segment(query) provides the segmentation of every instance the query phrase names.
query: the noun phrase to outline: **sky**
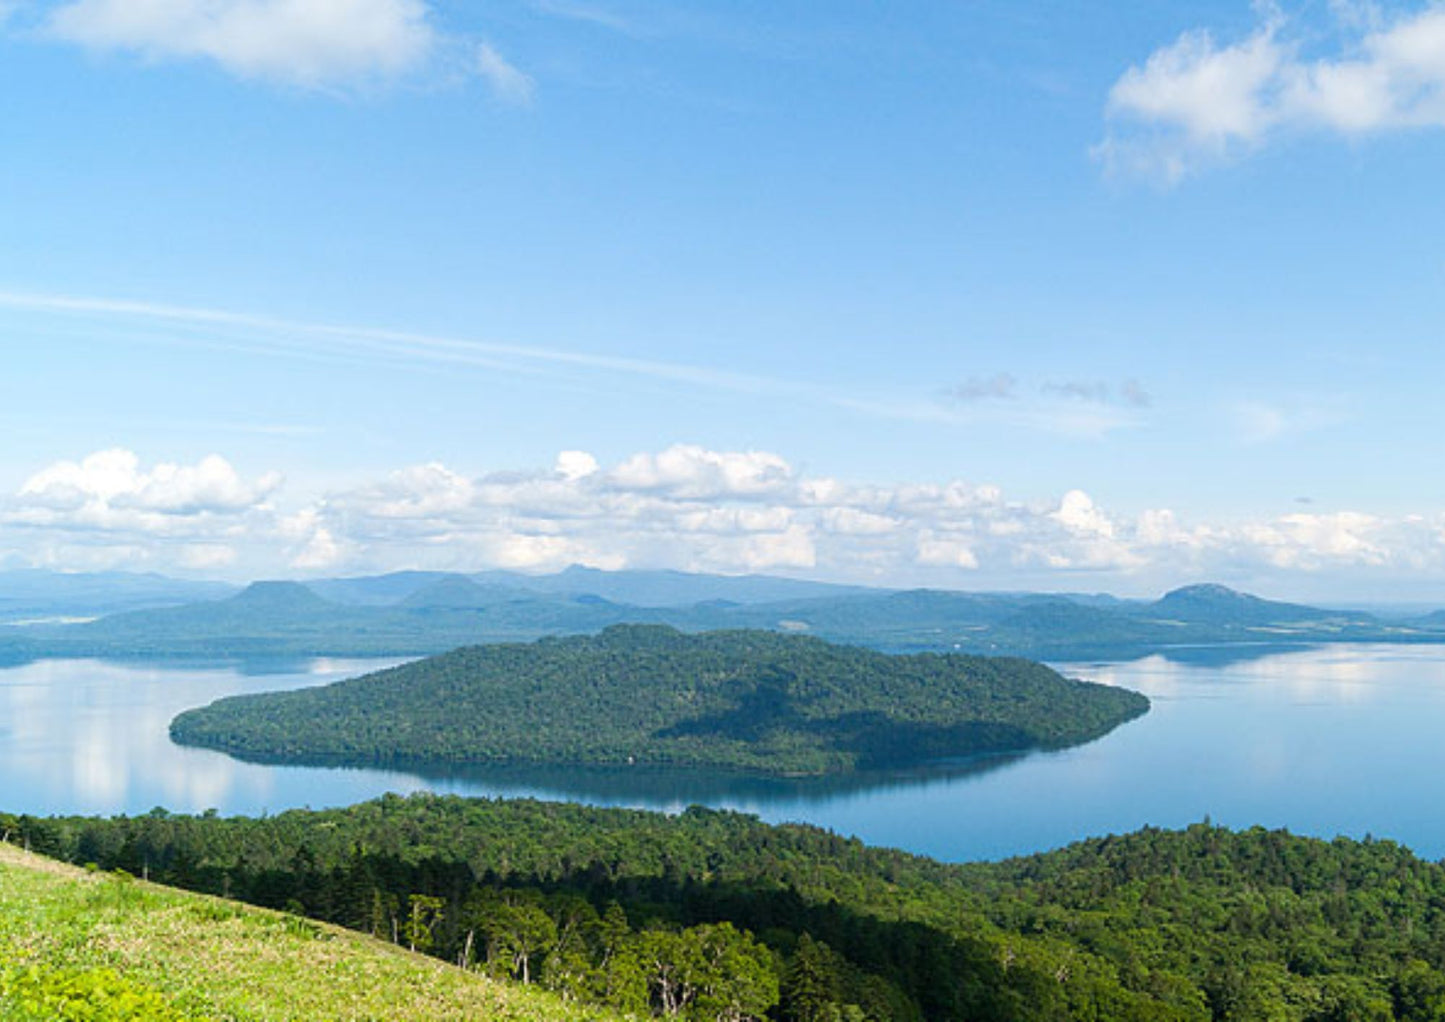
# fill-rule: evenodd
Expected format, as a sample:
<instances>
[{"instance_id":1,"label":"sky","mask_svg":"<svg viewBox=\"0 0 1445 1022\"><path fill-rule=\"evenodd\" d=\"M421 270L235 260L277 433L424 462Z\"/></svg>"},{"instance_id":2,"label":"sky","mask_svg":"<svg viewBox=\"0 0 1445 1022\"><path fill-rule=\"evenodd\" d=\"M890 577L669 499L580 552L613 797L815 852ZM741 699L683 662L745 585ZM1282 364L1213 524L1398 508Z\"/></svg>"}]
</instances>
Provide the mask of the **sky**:
<instances>
[{"instance_id":1,"label":"sky","mask_svg":"<svg viewBox=\"0 0 1445 1022\"><path fill-rule=\"evenodd\" d=\"M139 570L235 579L351 574L406 568L556 570L567 565L779 574L900 586L1148 593L1207 579L1290 599L1445 601L1445 472L1440 471L1445 365L1445 4L1194 0L1085 5L1063 0L924 0L920 3L578 0L0 0L0 566Z\"/></svg>"}]
</instances>

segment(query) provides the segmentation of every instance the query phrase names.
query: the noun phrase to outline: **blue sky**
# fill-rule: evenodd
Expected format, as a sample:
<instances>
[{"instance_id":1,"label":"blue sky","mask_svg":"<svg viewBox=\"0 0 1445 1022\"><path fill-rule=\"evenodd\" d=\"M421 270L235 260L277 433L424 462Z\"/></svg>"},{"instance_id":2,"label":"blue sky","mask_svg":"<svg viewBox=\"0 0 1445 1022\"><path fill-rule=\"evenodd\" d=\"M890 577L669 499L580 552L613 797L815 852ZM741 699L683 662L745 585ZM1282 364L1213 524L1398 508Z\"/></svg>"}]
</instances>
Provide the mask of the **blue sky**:
<instances>
[{"instance_id":1,"label":"blue sky","mask_svg":"<svg viewBox=\"0 0 1445 1022\"><path fill-rule=\"evenodd\" d=\"M1203 577L1302 598L1445 599L1445 475L1437 471L1445 289L1445 8L1428 4L1188 2L1097 7L1059 2L712 4L534 0L459 5L411 0L26 0L0 4L0 430L0 560L73 569L115 567L247 577L430 567L662 566L972 588L1102 589L1141 594Z\"/></svg>"}]
</instances>

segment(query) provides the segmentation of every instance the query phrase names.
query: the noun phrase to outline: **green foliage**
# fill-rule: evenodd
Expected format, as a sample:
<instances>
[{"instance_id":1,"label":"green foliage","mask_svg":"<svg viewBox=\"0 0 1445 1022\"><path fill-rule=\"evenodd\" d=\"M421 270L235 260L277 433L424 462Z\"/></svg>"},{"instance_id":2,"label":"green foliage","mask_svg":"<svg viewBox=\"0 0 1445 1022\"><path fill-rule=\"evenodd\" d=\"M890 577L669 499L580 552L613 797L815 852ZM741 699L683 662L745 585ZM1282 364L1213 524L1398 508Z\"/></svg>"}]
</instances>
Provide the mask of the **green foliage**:
<instances>
[{"instance_id":1,"label":"green foliage","mask_svg":"<svg viewBox=\"0 0 1445 1022\"><path fill-rule=\"evenodd\" d=\"M0 1018L9 1022L158 1022L182 1022L200 1017L178 1012L159 992L122 978L111 969L53 969L31 965L23 967L0 965Z\"/></svg>"},{"instance_id":2,"label":"green foliage","mask_svg":"<svg viewBox=\"0 0 1445 1022\"><path fill-rule=\"evenodd\" d=\"M408 941L403 927L419 896L443 902L431 931L434 955L549 989L564 1002L606 1004L630 1012L713 1018L770 1016L788 1022L841 1022L857 1018L1213 1022L1445 1019L1445 870L1389 842L1318 841L1257 829L1238 834L1206 825L1087 841L1053 853L993 864L947 865L799 826L767 826L742 815L694 809L677 816L543 803L393 796L343 810L287 812L264 820L171 817L13 821L16 832L53 855L130 870L141 857L166 881L277 906L295 902L309 915Z\"/></svg>"},{"instance_id":3,"label":"green foliage","mask_svg":"<svg viewBox=\"0 0 1445 1022\"><path fill-rule=\"evenodd\" d=\"M75 870L0 842L0 1019L4 1022L202 1022L209 1019L249 1022L358 1022L383 1018L397 1022L460 1022L464 1019L525 1020L606 1019L608 1012L571 1003L539 990L504 984L320 923L157 886L115 873Z\"/></svg>"},{"instance_id":4,"label":"green foliage","mask_svg":"<svg viewBox=\"0 0 1445 1022\"><path fill-rule=\"evenodd\" d=\"M900 656L756 630L686 635L662 626L616 626L597 636L542 640L534 644L470 647L385 671L315 689L230 698L178 716L170 729L176 741L269 760L363 763L427 763L528 762L619 765L637 763L702 765L773 772L815 773L895 766L949 757L1070 744L1096 737L1148 709L1145 697L1125 690L1064 679L1045 666L1021 660L935 654Z\"/></svg>"}]
</instances>

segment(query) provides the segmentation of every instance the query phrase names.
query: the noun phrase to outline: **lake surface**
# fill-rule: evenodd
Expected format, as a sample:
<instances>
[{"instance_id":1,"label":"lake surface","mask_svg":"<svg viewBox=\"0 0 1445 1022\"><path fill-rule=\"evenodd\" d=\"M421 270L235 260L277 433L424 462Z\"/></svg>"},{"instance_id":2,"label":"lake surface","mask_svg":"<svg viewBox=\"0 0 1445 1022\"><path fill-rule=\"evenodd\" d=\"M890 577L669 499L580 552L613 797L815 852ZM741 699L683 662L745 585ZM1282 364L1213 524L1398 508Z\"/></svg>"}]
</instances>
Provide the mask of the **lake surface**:
<instances>
[{"instance_id":1,"label":"lake surface","mask_svg":"<svg viewBox=\"0 0 1445 1022\"><path fill-rule=\"evenodd\" d=\"M1057 847L1080 838L1152 825L1176 828L1208 817L1235 828L1259 824L1327 837L1372 835L1400 840L1428 858L1445 858L1445 815L1437 790L1445 769L1445 647L1341 646L1294 651L1184 650L1124 663L1056 665L1067 674L1141 690L1154 701L1151 713L1086 746L934 769L833 780L775 780L659 771L481 768L429 777L416 772L262 766L171 744L166 727L175 713L229 694L293 688L336 680L397 661L324 660L238 664L143 664L59 659L0 669L0 810L38 814L138 814L160 805L177 812L274 813L291 807L348 805L389 791L546 798L677 811L694 802L755 813L770 821L807 821L853 836L950 860L994 858Z\"/></svg>"}]
</instances>

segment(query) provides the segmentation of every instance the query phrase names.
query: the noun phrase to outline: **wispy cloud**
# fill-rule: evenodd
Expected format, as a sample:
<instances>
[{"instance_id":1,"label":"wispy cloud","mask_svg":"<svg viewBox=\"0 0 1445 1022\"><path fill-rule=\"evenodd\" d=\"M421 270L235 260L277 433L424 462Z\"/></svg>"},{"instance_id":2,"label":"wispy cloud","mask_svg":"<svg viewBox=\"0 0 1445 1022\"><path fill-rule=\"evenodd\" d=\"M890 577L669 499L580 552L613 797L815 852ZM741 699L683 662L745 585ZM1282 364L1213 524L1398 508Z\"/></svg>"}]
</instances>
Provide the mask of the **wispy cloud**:
<instances>
[{"instance_id":1,"label":"wispy cloud","mask_svg":"<svg viewBox=\"0 0 1445 1022\"><path fill-rule=\"evenodd\" d=\"M1011 374L1001 373L987 378L972 378L948 388L944 394L949 400L967 403L986 400L1011 399L1016 396L1018 381Z\"/></svg>"},{"instance_id":2,"label":"wispy cloud","mask_svg":"<svg viewBox=\"0 0 1445 1022\"><path fill-rule=\"evenodd\" d=\"M751 393L791 392L806 388L780 380L685 364L579 352L545 347L434 336L411 332L306 322L228 311L166 304L49 294L0 292L0 308L188 325L201 329L196 333L171 335L172 343L347 362L370 362L385 359L526 373L537 366L573 367Z\"/></svg>"},{"instance_id":3,"label":"wispy cloud","mask_svg":"<svg viewBox=\"0 0 1445 1022\"><path fill-rule=\"evenodd\" d=\"M1128 379L1116 386L1104 380L1075 380L1053 381L1045 383L1041 389L1044 395L1064 400L1104 405L1115 404L1136 409L1149 408L1152 404L1152 397L1138 380Z\"/></svg>"},{"instance_id":4,"label":"wispy cloud","mask_svg":"<svg viewBox=\"0 0 1445 1022\"><path fill-rule=\"evenodd\" d=\"M597 4L574 2L570 0L531 0L533 9L550 16L583 23L630 35L636 33L637 27L632 21L615 11Z\"/></svg>"},{"instance_id":5,"label":"wispy cloud","mask_svg":"<svg viewBox=\"0 0 1445 1022\"><path fill-rule=\"evenodd\" d=\"M1152 406L1152 397L1138 380L1128 379L1116 385L1104 380L1084 379L1049 380L1027 384L1008 372L991 376L973 377L942 390L939 401L933 408L919 412L949 421L1001 423L1067 435L1096 437L1143 423L1142 412Z\"/></svg>"},{"instance_id":6,"label":"wispy cloud","mask_svg":"<svg viewBox=\"0 0 1445 1022\"><path fill-rule=\"evenodd\" d=\"M476 57L477 70L499 100L514 105L524 106L530 104L533 98L535 86L533 79L508 62L491 44L483 42L478 46Z\"/></svg>"},{"instance_id":7,"label":"wispy cloud","mask_svg":"<svg viewBox=\"0 0 1445 1022\"><path fill-rule=\"evenodd\" d=\"M1338 401L1302 398L1270 401L1254 399L1239 400L1226 407L1226 415L1238 441L1250 445L1265 444L1335 426L1346 419L1344 410Z\"/></svg>"},{"instance_id":8,"label":"wispy cloud","mask_svg":"<svg viewBox=\"0 0 1445 1022\"><path fill-rule=\"evenodd\" d=\"M1144 174L1170 183L1213 163L1238 158L1292 132L1314 131L1352 137L1395 131L1445 128L1445 7L1435 3L1391 16L1375 4L1336 0L1329 5L1341 42L1339 51L1315 57L1306 54L1307 34L1269 4L1256 31L1236 42L1220 43L1208 29L1191 30L1126 72L1114 85L1108 99L1109 132L1093 152L1113 172Z\"/></svg>"},{"instance_id":9,"label":"wispy cloud","mask_svg":"<svg viewBox=\"0 0 1445 1022\"><path fill-rule=\"evenodd\" d=\"M772 399L842 408L868 417L954 426L990 422L1004 426L1074 435L1100 436L1138 423L1140 406L1118 401L1106 404L1033 398L1027 401L965 401L959 396L921 394L903 399L834 389L803 381L726 370L714 367L521 344L437 336L422 333L306 322L222 310L78 296L0 291L0 308L96 321L102 325L87 332L92 344L119 330L130 344L139 336L153 343L340 363L383 364L408 371L424 366L530 375L564 371L629 377ZM964 385L1005 392L1013 387L1012 377L1005 375Z\"/></svg>"}]
</instances>

